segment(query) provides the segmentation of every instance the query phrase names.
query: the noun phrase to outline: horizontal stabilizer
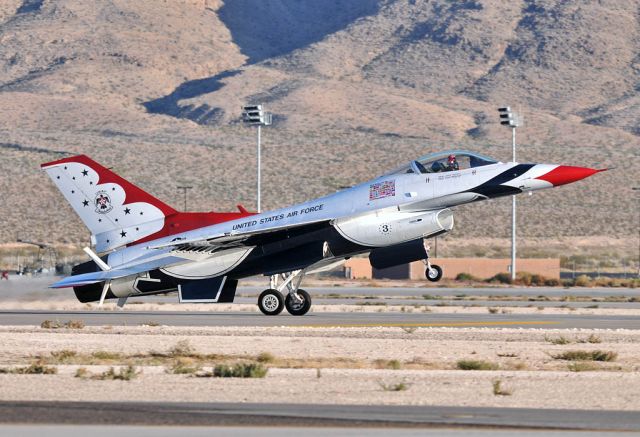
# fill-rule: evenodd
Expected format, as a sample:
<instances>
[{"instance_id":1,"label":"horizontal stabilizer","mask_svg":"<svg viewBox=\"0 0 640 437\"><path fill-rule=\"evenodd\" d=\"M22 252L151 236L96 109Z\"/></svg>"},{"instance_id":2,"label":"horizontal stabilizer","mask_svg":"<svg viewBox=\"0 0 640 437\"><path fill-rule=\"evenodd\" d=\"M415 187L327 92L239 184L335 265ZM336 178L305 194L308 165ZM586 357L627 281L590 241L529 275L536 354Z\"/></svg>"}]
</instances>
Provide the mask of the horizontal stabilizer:
<instances>
[{"instance_id":1,"label":"horizontal stabilizer","mask_svg":"<svg viewBox=\"0 0 640 437\"><path fill-rule=\"evenodd\" d=\"M185 259L167 254L168 255L142 262L138 259L135 264L131 263L122 265L118 268L113 268L110 270L93 272L70 276L50 286L50 288L60 288L81 286L137 274L163 267L180 263L185 261Z\"/></svg>"},{"instance_id":2,"label":"horizontal stabilizer","mask_svg":"<svg viewBox=\"0 0 640 437\"><path fill-rule=\"evenodd\" d=\"M61 288L82 286L96 283L119 278L139 273L136 270L114 269L113 270L101 271L82 274L67 277L51 285L49 288Z\"/></svg>"}]
</instances>

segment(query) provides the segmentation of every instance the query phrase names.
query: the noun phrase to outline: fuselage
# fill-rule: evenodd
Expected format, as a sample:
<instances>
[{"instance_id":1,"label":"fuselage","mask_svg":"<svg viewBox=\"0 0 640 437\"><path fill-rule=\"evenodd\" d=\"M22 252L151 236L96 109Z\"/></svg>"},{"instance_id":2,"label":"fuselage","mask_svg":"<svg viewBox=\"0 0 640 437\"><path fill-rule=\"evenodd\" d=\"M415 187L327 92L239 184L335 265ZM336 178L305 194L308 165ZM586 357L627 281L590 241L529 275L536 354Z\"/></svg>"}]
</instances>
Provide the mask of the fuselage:
<instances>
[{"instance_id":1,"label":"fuselage","mask_svg":"<svg viewBox=\"0 0 640 437\"><path fill-rule=\"evenodd\" d=\"M348 241L357 245L359 253L367 248L382 247L428 236L446 229L428 219L444 209L467 203L530 191L554 187L552 183L538 178L557 168L557 165L505 163L500 162L471 168L435 173L390 173L341 191L309 201L287 207L180 233L118 250L109 255L109 265L116 266L147 259L171 256L172 248L159 249L154 247L178 241L195 241L213 235L232 235L253 233L275 229L294 229L298 226L326 222ZM404 222L412 222L411 232L398 225ZM240 250L235 257L239 259L246 254ZM177 272L180 268L166 269ZM214 269L209 274L217 274Z\"/></svg>"}]
</instances>

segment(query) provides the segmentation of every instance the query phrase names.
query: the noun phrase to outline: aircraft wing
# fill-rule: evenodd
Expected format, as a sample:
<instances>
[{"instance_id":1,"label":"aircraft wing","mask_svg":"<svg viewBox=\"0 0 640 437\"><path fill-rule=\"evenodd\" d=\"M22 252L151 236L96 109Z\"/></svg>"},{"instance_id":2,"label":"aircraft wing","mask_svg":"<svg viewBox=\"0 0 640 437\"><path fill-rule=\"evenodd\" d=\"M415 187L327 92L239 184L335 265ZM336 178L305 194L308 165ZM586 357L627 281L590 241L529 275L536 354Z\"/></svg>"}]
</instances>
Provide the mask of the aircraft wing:
<instances>
[{"instance_id":1,"label":"aircraft wing","mask_svg":"<svg viewBox=\"0 0 640 437\"><path fill-rule=\"evenodd\" d=\"M252 231L238 232L231 232L206 236L201 236L190 239L175 239L169 242L146 246L150 249L159 249L170 248L187 251L205 248L211 249L235 246L253 246L262 243L266 240L276 240L282 238L286 238L301 232L306 232L327 226L331 220L324 219L316 221L293 225L285 225Z\"/></svg>"},{"instance_id":2,"label":"aircraft wing","mask_svg":"<svg viewBox=\"0 0 640 437\"><path fill-rule=\"evenodd\" d=\"M114 268L109 270L92 272L78 275L69 276L49 286L49 288L61 288L81 286L115 279L148 271L168 265L186 261L183 257L167 256L133 265L125 265L118 268Z\"/></svg>"}]
</instances>

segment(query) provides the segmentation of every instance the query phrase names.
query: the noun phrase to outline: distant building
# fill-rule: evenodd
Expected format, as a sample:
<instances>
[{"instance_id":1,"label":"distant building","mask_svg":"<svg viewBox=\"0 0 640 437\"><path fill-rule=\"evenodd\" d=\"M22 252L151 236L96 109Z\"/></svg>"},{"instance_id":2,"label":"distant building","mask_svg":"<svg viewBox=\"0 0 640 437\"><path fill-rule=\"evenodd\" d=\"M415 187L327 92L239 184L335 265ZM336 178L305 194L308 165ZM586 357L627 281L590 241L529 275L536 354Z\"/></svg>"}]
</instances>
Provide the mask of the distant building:
<instances>
[{"instance_id":1,"label":"distant building","mask_svg":"<svg viewBox=\"0 0 640 437\"><path fill-rule=\"evenodd\" d=\"M426 280L424 263L420 261L384 269L374 269L370 264L368 258L351 258L345 262L345 275L350 279L399 279ZM459 273L466 273L481 279L488 279L499 273L504 273L508 272L511 260L507 258L500 259L478 258L438 258L433 262L443 268L443 278L455 279ZM548 259L517 259L517 271L540 275L550 279L560 279L560 261L557 257Z\"/></svg>"}]
</instances>

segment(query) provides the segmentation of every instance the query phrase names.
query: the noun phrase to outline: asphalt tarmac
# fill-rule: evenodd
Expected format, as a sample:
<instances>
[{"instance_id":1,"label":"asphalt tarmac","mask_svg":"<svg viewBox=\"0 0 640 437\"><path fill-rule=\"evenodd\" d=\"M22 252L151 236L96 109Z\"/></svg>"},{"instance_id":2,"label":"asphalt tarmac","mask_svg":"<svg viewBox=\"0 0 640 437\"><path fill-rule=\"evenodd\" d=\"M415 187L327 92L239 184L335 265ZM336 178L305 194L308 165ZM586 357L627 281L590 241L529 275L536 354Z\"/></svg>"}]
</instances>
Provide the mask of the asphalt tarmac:
<instances>
[{"instance_id":1,"label":"asphalt tarmac","mask_svg":"<svg viewBox=\"0 0 640 437\"><path fill-rule=\"evenodd\" d=\"M500 429L508 428L548 430L640 431L640 415L636 412L589 410L579 410L427 406L381 406L294 404L214 403L158 403L146 402L116 403L0 401L0 424L65 424L151 426L219 426L278 427L403 428L466 427Z\"/></svg>"},{"instance_id":2,"label":"asphalt tarmac","mask_svg":"<svg viewBox=\"0 0 640 437\"><path fill-rule=\"evenodd\" d=\"M81 320L87 325L133 325L154 324L174 326L287 326L310 327L388 327L403 326L426 327L507 327L569 329L579 328L588 329L640 329L640 318L633 316L515 314L449 314L388 312L374 313L351 312L329 313L310 313L304 316L293 316L283 313L277 316L265 316L257 312L219 312L129 311L57 311L3 310L0 314L0 325L39 325L46 320Z\"/></svg>"}]
</instances>

